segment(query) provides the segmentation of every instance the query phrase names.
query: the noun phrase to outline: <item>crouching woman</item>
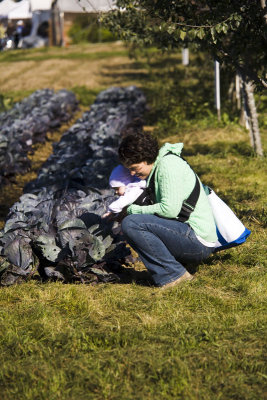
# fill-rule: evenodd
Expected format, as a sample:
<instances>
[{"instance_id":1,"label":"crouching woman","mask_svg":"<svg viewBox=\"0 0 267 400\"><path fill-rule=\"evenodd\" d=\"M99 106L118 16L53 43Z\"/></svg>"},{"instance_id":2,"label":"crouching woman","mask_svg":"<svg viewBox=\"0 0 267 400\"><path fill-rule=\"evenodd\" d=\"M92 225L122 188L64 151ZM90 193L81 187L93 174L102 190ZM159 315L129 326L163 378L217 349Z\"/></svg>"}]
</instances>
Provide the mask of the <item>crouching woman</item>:
<instances>
[{"instance_id":1,"label":"crouching woman","mask_svg":"<svg viewBox=\"0 0 267 400\"><path fill-rule=\"evenodd\" d=\"M137 253L150 273L156 286L163 287L173 286L185 280L189 280L194 277L183 267L188 263L200 263L212 253L217 237L215 224L210 206L206 195L199 179L186 161L181 158L182 143L172 144L166 143L159 150L157 140L147 133L125 136L119 148L119 157L122 164L134 175L143 180L147 180L147 185L151 190L154 198L153 204L147 205L131 204L127 209L127 215L122 222L122 230L127 241Z\"/></svg>"}]
</instances>

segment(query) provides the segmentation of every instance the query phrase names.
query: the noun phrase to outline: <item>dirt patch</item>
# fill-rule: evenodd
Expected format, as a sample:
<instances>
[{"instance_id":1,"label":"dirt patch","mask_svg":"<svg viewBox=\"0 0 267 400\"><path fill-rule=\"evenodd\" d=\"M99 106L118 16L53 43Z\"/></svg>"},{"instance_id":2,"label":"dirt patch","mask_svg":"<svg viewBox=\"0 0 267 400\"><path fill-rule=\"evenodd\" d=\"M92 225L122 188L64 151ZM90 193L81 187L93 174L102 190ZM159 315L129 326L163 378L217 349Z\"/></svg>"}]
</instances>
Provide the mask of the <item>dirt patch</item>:
<instances>
[{"instance_id":1,"label":"dirt patch","mask_svg":"<svg viewBox=\"0 0 267 400\"><path fill-rule=\"evenodd\" d=\"M137 83L137 76L138 78L141 70L136 71L134 68L134 62L126 57L116 57L111 59L110 58L97 60L82 60L54 59L39 61L24 61L8 63L3 61L0 65L0 86L2 92L7 92L29 90L34 90L46 88L52 88L56 90L64 88L68 89L75 86L85 86L91 89L119 85L124 86ZM147 72L141 71L145 74Z\"/></svg>"}]
</instances>

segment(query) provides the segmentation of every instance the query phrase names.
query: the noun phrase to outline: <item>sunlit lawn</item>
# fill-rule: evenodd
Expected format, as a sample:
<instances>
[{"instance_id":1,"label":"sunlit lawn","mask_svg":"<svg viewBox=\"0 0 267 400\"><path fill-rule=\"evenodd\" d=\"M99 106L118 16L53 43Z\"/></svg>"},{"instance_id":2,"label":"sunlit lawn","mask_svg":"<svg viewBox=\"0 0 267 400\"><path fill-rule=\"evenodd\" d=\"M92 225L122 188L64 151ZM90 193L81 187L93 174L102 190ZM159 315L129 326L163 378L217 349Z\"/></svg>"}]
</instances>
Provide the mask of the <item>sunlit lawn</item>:
<instances>
[{"instance_id":1,"label":"sunlit lawn","mask_svg":"<svg viewBox=\"0 0 267 400\"><path fill-rule=\"evenodd\" d=\"M191 106L204 113L209 105L202 105L200 100L212 82L196 95L196 102L191 104L178 98L177 118L187 115L187 121L177 121L179 129L169 128L161 115L161 125L157 125L153 107L160 108L160 98L153 97L158 92L160 83L156 78L164 72L153 66L149 80L139 75L140 86L145 89L152 108L147 115L147 124L156 126L162 141L184 142L186 158L199 174L202 180L213 187L222 198L228 202L252 233L246 244L214 255L197 269L195 281L167 290L151 287L141 262L126 270L128 279L119 284L102 284L94 286L75 285L34 281L0 290L0 400L32 400L137 399L161 400L165 399L202 400L260 400L267 399L266 342L266 191L266 160L256 158L249 146L248 133L235 123L216 124L214 117L203 114L202 123L190 122L188 115ZM81 98L89 96L88 103L92 102L94 94L89 87L81 88L78 83ZM110 72L123 81L123 69L114 73L110 56ZM181 74L181 88L189 77ZM138 64L135 64L135 78L138 84ZM19 194L11 184L8 190L14 190L13 198ZM263 143L266 150L266 131L263 130ZM203 104L212 102L203 97ZM166 87L161 91L166 97ZM38 150L41 157L42 147Z\"/></svg>"}]
</instances>

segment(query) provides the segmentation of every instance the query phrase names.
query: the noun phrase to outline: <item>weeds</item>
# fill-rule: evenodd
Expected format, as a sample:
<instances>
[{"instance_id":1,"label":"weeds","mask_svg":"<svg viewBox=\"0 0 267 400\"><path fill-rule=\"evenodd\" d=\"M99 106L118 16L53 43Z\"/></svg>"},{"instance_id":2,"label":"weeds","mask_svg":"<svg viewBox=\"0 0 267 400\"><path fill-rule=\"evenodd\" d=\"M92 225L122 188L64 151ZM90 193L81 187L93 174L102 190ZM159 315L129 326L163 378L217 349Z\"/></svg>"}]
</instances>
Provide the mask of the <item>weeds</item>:
<instances>
[{"instance_id":1,"label":"weeds","mask_svg":"<svg viewBox=\"0 0 267 400\"><path fill-rule=\"evenodd\" d=\"M97 95L99 93L103 90L103 88L95 89L90 89L84 86L76 86L70 89L76 94L76 95L80 105L81 105L85 107L89 107L94 102Z\"/></svg>"}]
</instances>

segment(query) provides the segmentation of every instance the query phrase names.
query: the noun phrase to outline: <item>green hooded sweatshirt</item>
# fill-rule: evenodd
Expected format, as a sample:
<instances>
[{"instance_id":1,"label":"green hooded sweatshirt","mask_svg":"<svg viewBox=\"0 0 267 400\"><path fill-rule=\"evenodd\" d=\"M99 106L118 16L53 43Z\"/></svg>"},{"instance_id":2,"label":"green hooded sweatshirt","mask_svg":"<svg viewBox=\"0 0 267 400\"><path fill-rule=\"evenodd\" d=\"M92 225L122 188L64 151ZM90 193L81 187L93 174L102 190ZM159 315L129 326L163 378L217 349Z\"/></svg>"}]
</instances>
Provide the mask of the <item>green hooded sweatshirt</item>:
<instances>
[{"instance_id":1,"label":"green hooded sweatshirt","mask_svg":"<svg viewBox=\"0 0 267 400\"><path fill-rule=\"evenodd\" d=\"M169 218L175 218L181 210L183 201L187 199L193 190L195 183L195 174L189 165L180 157L183 146L183 142L174 144L166 143L161 148L147 181L147 187L155 168L155 191L156 203L149 206L140 206L133 204L127 208L127 214L156 214L162 217ZM216 228L211 208L210 207L207 196L201 183L200 188L200 194L195 209L190 216L186 223L190 225L198 237L209 243L217 242ZM173 153L165 156L168 153Z\"/></svg>"}]
</instances>

